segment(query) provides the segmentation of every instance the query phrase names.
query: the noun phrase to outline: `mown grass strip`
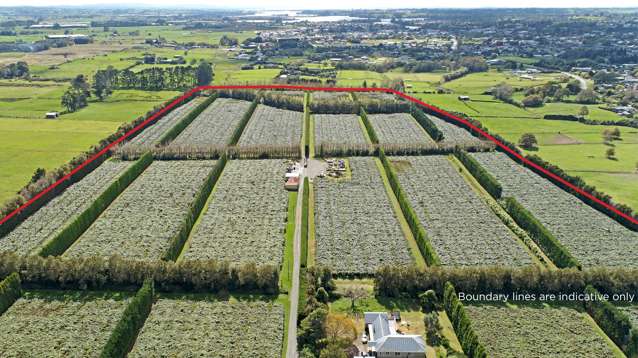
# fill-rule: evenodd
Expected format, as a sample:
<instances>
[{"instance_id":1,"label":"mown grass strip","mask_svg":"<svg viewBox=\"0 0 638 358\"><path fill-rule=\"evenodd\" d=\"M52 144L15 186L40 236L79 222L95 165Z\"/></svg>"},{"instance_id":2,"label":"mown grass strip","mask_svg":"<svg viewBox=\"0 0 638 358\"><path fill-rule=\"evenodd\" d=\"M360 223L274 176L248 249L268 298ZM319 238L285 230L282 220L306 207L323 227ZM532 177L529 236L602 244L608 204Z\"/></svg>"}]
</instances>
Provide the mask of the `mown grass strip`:
<instances>
[{"instance_id":1,"label":"mown grass strip","mask_svg":"<svg viewBox=\"0 0 638 358\"><path fill-rule=\"evenodd\" d=\"M295 231L296 209L296 205L298 196L298 192L290 192L288 196L288 200L287 221L285 231L285 237L284 254L282 264L282 268L280 276L280 286L283 292L288 292L291 286L294 261L294 237Z\"/></svg>"},{"instance_id":2,"label":"mown grass strip","mask_svg":"<svg viewBox=\"0 0 638 358\"><path fill-rule=\"evenodd\" d=\"M405 194L400 186L398 178L384 151L380 147L379 152L379 157L387 176L391 188L398 202L399 206L416 242L421 253L427 265L432 266L440 265L440 260L414 210L411 206Z\"/></svg>"},{"instance_id":3,"label":"mown grass strip","mask_svg":"<svg viewBox=\"0 0 638 358\"><path fill-rule=\"evenodd\" d=\"M190 207L188 213L182 222L179 231L171 240L169 248L162 259L168 261L176 261L183 249L185 244L189 237L195 223L201 214L203 209L225 166L227 162L227 158L226 155L222 155L206 178L204 183Z\"/></svg>"},{"instance_id":4,"label":"mown grass strip","mask_svg":"<svg viewBox=\"0 0 638 358\"><path fill-rule=\"evenodd\" d=\"M46 243L40 251L38 255L45 256L55 256L63 254L90 226L109 205L149 166L153 162L153 157L151 153L146 153L125 171L83 212L70 223L57 235Z\"/></svg>"},{"instance_id":5,"label":"mown grass strip","mask_svg":"<svg viewBox=\"0 0 638 358\"><path fill-rule=\"evenodd\" d=\"M205 110L208 106L214 102L217 97L217 94L213 94L207 99L190 112L176 124L172 128L162 135L158 141L160 145L165 145L173 140Z\"/></svg>"},{"instance_id":6,"label":"mown grass strip","mask_svg":"<svg viewBox=\"0 0 638 358\"><path fill-rule=\"evenodd\" d=\"M554 235L548 230L526 209L515 199L511 197L506 197L503 201L503 206L508 213L516 222L519 226L529 233L530 237L539 245L545 254L560 268L574 267L581 269L582 265L577 259L573 257Z\"/></svg>"},{"instance_id":7,"label":"mown grass strip","mask_svg":"<svg viewBox=\"0 0 638 358\"><path fill-rule=\"evenodd\" d=\"M4 280L0 281L0 315L6 311L17 299L21 297L22 293L21 284L18 274L14 272L5 278Z\"/></svg>"},{"instance_id":8,"label":"mown grass strip","mask_svg":"<svg viewBox=\"0 0 638 358\"><path fill-rule=\"evenodd\" d=\"M303 194L302 202L301 235L301 254L300 263L301 267L307 267L308 257L308 241L309 217L308 219L309 211L309 207L310 193L309 182L308 177L304 177L303 189L302 196Z\"/></svg>"},{"instance_id":9,"label":"mown grass strip","mask_svg":"<svg viewBox=\"0 0 638 358\"><path fill-rule=\"evenodd\" d=\"M101 353L100 357L104 358L125 357L127 353L131 350L139 333L150 313L154 298L154 284L152 280L146 280L139 291L138 291L124 311L121 317Z\"/></svg>"}]
</instances>

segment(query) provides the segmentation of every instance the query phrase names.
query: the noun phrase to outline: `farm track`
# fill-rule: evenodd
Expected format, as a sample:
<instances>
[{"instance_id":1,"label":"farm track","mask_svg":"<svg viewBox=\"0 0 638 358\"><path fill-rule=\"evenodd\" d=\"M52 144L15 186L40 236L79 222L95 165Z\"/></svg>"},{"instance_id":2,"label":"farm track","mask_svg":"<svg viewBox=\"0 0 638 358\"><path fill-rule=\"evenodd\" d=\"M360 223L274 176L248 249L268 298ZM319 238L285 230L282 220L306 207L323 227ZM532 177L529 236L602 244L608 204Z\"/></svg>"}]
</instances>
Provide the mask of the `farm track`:
<instances>
[{"instance_id":1,"label":"farm track","mask_svg":"<svg viewBox=\"0 0 638 358\"><path fill-rule=\"evenodd\" d=\"M301 251L301 236L302 218L303 196L303 190L309 190L309 188L304 188L303 174L300 178L300 183L296 206L295 223L295 229L293 249L293 272L292 281L289 293L290 306L289 311L288 337L285 338L288 340L286 358L297 358L298 354L297 347L297 325L300 279Z\"/></svg>"}]
</instances>

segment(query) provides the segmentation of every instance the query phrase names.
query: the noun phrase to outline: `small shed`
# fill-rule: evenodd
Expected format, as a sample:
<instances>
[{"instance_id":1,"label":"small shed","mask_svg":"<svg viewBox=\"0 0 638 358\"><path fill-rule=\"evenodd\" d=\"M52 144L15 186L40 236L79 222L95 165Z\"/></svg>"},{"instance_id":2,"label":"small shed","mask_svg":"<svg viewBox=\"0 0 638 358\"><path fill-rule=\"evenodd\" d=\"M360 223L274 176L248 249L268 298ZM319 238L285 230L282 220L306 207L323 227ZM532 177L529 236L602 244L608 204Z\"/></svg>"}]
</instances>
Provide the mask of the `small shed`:
<instances>
[{"instance_id":1,"label":"small shed","mask_svg":"<svg viewBox=\"0 0 638 358\"><path fill-rule=\"evenodd\" d=\"M59 112L48 112L46 113L45 114L45 118L48 119L57 119L59 116Z\"/></svg>"},{"instance_id":2,"label":"small shed","mask_svg":"<svg viewBox=\"0 0 638 358\"><path fill-rule=\"evenodd\" d=\"M284 186L286 190L293 191L297 191L299 187L299 177L289 177L286 182Z\"/></svg>"},{"instance_id":3,"label":"small shed","mask_svg":"<svg viewBox=\"0 0 638 358\"><path fill-rule=\"evenodd\" d=\"M470 97L465 95L460 95L459 97L458 95L458 100L463 101L470 101Z\"/></svg>"}]
</instances>

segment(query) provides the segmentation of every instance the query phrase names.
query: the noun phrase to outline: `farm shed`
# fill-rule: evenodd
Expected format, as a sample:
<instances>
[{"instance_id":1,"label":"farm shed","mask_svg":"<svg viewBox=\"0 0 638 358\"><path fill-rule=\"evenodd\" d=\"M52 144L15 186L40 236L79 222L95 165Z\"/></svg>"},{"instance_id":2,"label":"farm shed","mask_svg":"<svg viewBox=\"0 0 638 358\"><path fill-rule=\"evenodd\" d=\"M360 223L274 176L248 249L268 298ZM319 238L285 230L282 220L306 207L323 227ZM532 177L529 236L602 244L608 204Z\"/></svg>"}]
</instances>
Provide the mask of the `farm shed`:
<instances>
[{"instance_id":1,"label":"farm shed","mask_svg":"<svg viewBox=\"0 0 638 358\"><path fill-rule=\"evenodd\" d=\"M59 112L48 112L46 113L45 114L45 118L48 119L57 119L59 116Z\"/></svg>"},{"instance_id":2,"label":"farm shed","mask_svg":"<svg viewBox=\"0 0 638 358\"><path fill-rule=\"evenodd\" d=\"M297 191L299 187L299 177L289 177L284 186L286 190L293 191Z\"/></svg>"}]
</instances>

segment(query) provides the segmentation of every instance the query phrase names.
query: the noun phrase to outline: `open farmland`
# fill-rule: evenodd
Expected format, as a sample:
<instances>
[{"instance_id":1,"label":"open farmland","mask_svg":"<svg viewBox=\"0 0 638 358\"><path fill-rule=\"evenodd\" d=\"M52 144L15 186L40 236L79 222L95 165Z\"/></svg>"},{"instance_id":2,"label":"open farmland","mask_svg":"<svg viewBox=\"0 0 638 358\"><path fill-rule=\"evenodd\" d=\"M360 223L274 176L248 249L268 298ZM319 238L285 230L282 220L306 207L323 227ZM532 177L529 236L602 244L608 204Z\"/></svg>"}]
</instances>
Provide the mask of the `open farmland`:
<instances>
[{"instance_id":1,"label":"open farmland","mask_svg":"<svg viewBox=\"0 0 638 358\"><path fill-rule=\"evenodd\" d=\"M469 132L463 128L453 124L447 122L439 118L434 116L428 115L430 119L443 134L444 138L442 142L443 145L447 144L453 146L471 146L482 145L485 143L479 139L480 138L475 137Z\"/></svg>"},{"instance_id":2,"label":"open farmland","mask_svg":"<svg viewBox=\"0 0 638 358\"><path fill-rule=\"evenodd\" d=\"M322 145L366 146L367 141L357 115L351 114L318 114L314 116L315 141L317 148Z\"/></svg>"},{"instance_id":3,"label":"open farmland","mask_svg":"<svg viewBox=\"0 0 638 358\"><path fill-rule=\"evenodd\" d=\"M612 347L602 336L597 333L593 322L586 314L569 307L553 307L541 305L525 305L515 306L499 304L485 304L483 305L466 305L465 307L479 340L484 345L488 357L614 357L614 351Z\"/></svg>"},{"instance_id":4,"label":"open farmland","mask_svg":"<svg viewBox=\"0 0 638 358\"><path fill-rule=\"evenodd\" d=\"M569 252L585 266L615 266L638 267L638 233L630 231L612 219L589 206L545 179L509 159L505 154L493 152L491 153L472 153L482 166L490 172L501 184L503 188L503 197L513 197L528 210L566 247Z\"/></svg>"},{"instance_id":5,"label":"open farmland","mask_svg":"<svg viewBox=\"0 0 638 358\"><path fill-rule=\"evenodd\" d=\"M154 305L148 318L145 323L129 356L134 357L163 356L178 356L237 357L241 351L241 356L268 357L280 357L283 345L284 327L284 310L282 304L258 301L220 301L173 299L159 299Z\"/></svg>"},{"instance_id":6,"label":"open farmland","mask_svg":"<svg viewBox=\"0 0 638 358\"><path fill-rule=\"evenodd\" d=\"M240 121L251 105L251 102L239 100L223 98L218 98L199 115L171 144L173 146L188 147L222 146L227 145L233 133Z\"/></svg>"},{"instance_id":7,"label":"open farmland","mask_svg":"<svg viewBox=\"0 0 638 358\"><path fill-rule=\"evenodd\" d=\"M27 254L46 241L52 238L62 230L65 224L70 222L88 208L92 203L124 170L130 166L133 162L123 162L110 160L103 163L97 168L80 181L74 184L37 211L19 225L15 229L0 240L0 251L14 251L20 254Z\"/></svg>"},{"instance_id":8,"label":"open farmland","mask_svg":"<svg viewBox=\"0 0 638 358\"><path fill-rule=\"evenodd\" d=\"M407 241L402 232L386 192L374 158L364 157L351 157L349 162L352 173L351 180L318 179L315 183L315 218L317 263L332 268L333 272L345 274L353 273L372 274L381 266L391 264L412 264L413 260L409 251Z\"/></svg>"},{"instance_id":9,"label":"open farmland","mask_svg":"<svg viewBox=\"0 0 638 358\"><path fill-rule=\"evenodd\" d=\"M516 237L499 219L453 166L445 156L425 156L423 157L392 157L391 160L395 167L401 186L425 229L443 265L458 266L490 265L509 266L530 265L532 262L523 245Z\"/></svg>"},{"instance_id":10,"label":"open farmland","mask_svg":"<svg viewBox=\"0 0 638 358\"><path fill-rule=\"evenodd\" d=\"M179 229L179 225L187 214L187 210L214 165L215 161L156 161L151 164L104 212L65 254L69 256L107 256L118 255L134 259L147 260L159 259L167 251L171 239Z\"/></svg>"},{"instance_id":11,"label":"open farmland","mask_svg":"<svg viewBox=\"0 0 638 358\"><path fill-rule=\"evenodd\" d=\"M204 101L204 97L196 97L196 98L183 105L176 108L153 124L148 127L126 144L125 144L124 148L131 146L151 146L157 144L161 137L181 120L185 117L196 107Z\"/></svg>"},{"instance_id":12,"label":"open farmland","mask_svg":"<svg viewBox=\"0 0 638 358\"><path fill-rule=\"evenodd\" d=\"M284 188L282 177L285 172L285 166L283 160L233 160L228 163L212 194L212 200L195 228L184 256L185 260L209 259L226 260L232 263L251 263L279 265L282 261L284 244L284 231L287 214L287 192Z\"/></svg>"},{"instance_id":13,"label":"open farmland","mask_svg":"<svg viewBox=\"0 0 638 358\"><path fill-rule=\"evenodd\" d=\"M114 294L115 297L92 297L88 294L71 295L58 294L46 294L38 295L28 294L24 297L17 300L4 314L0 315L0 335L2 339L0 346L0 356L5 357L98 357L121 316L128 302L118 294Z\"/></svg>"},{"instance_id":14,"label":"open farmland","mask_svg":"<svg viewBox=\"0 0 638 358\"><path fill-rule=\"evenodd\" d=\"M280 109L273 107L262 105L258 105L253 114L238 143L239 146L252 146L267 145L290 146L295 145L300 143L302 135L303 113L294 111Z\"/></svg>"},{"instance_id":15,"label":"open farmland","mask_svg":"<svg viewBox=\"0 0 638 358\"><path fill-rule=\"evenodd\" d=\"M395 113L391 114L369 114L368 118L374 129L378 137L379 143L383 146L387 145L392 146L398 145L412 147L436 147L436 143L415 120L410 114L404 113Z\"/></svg>"}]
</instances>

